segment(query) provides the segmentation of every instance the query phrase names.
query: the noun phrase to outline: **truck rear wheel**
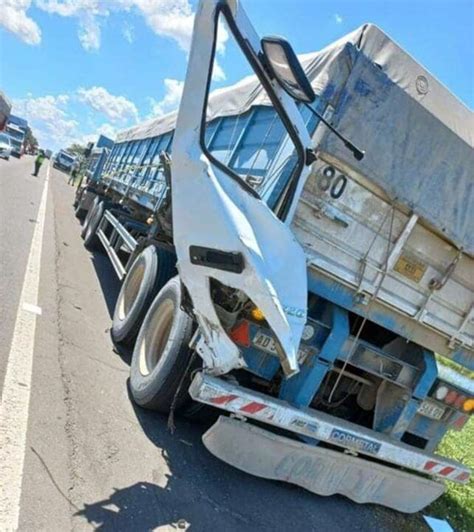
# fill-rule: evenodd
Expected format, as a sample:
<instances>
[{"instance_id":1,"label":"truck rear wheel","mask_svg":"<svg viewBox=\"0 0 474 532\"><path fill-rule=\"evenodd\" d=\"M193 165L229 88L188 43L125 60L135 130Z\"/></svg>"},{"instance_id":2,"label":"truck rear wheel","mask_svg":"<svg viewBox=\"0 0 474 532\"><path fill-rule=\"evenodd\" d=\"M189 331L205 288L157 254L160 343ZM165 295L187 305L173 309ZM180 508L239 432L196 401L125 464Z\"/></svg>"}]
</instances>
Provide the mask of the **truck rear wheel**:
<instances>
[{"instance_id":1,"label":"truck rear wheel","mask_svg":"<svg viewBox=\"0 0 474 532\"><path fill-rule=\"evenodd\" d=\"M82 200L83 194L85 189L81 189L83 190L76 196L76 199L74 203L75 212L75 216L80 219L84 218L85 215L85 211L82 206Z\"/></svg>"},{"instance_id":2,"label":"truck rear wheel","mask_svg":"<svg viewBox=\"0 0 474 532\"><path fill-rule=\"evenodd\" d=\"M188 366L191 355L191 351L188 345L193 333L193 319L181 309L181 285L178 277L174 277L166 284L155 298L146 315L138 335L132 358L130 380L130 390L135 402L142 407L164 413L168 413L174 400L183 376ZM187 389L190 383L185 381L174 404L177 410L187 402L188 398Z\"/></svg>"},{"instance_id":3,"label":"truck rear wheel","mask_svg":"<svg viewBox=\"0 0 474 532\"><path fill-rule=\"evenodd\" d=\"M73 203L73 207L75 208L77 207L80 200L80 198L84 189L78 188L75 193L75 198Z\"/></svg>"},{"instance_id":4,"label":"truck rear wheel","mask_svg":"<svg viewBox=\"0 0 474 532\"><path fill-rule=\"evenodd\" d=\"M111 331L112 339L117 343L121 342L129 343L135 339L146 312L155 296L161 289L176 273L175 265L176 259L174 253L154 246L147 246L137 257L134 261L123 282L115 307Z\"/></svg>"},{"instance_id":5,"label":"truck rear wheel","mask_svg":"<svg viewBox=\"0 0 474 532\"><path fill-rule=\"evenodd\" d=\"M86 248L90 250L94 250L99 249L100 241L97 232L98 227L104 213L105 205L103 201L98 201L100 202L96 205L91 213L91 216L88 222L85 230L84 239L84 244Z\"/></svg>"},{"instance_id":6,"label":"truck rear wheel","mask_svg":"<svg viewBox=\"0 0 474 532\"><path fill-rule=\"evenodd\" d=\"M82 226L81 236L84 240L86 234L87 228L94 210L97 205L101 200L100 196L96 196L88 211L88 212Z\"/></svg>"}]
</instances>

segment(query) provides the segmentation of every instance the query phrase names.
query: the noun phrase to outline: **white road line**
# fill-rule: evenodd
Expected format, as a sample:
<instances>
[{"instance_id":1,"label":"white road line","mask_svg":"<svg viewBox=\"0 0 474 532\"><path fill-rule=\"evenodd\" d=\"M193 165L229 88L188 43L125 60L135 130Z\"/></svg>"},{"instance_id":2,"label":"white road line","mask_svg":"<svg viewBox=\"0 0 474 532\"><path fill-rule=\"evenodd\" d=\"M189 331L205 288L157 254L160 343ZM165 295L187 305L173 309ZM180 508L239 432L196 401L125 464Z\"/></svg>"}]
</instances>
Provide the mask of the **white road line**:
<instances>
[{"instance_id":1,"label":"white road line","mask_svg":"<svg viewBox=\"0 0 474 532\"><path fill-rule=\"evenodd\" d=\"M22 306L23 310L39 315L43 314L42 313L42 309L39 306L24 302Z\"/></svg>"},{"instance_id":2,"label":"white road line","mask_svg":"<svg viewBox=\"0 0 474 532\"><path fill-rule=\"evenodd\" d=\"M35 333L37 314L24 309L24 303L36 306L38 301L38 289L39 285L42 247L50 170L49 164L43 189L32 241L19 304L11 346L9 354L0 407L0 531L17 530L19 522L20 504L27 431L33 360Z\"/></svg>"}]
</instances>

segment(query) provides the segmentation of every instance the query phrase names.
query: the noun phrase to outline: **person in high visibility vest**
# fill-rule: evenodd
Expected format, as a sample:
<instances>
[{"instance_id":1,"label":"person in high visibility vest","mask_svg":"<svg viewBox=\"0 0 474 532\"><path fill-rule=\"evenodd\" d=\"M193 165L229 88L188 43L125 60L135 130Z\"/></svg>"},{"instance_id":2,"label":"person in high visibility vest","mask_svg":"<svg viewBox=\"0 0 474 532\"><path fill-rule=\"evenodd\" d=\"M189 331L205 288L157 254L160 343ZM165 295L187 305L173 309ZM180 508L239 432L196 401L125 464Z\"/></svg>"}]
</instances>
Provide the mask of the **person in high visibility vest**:
<instances>
[{"instance_id":1,"label":"person in high visibility vest","mask_svg":"<svg viewBox=\"0 0 474 532\"><path fill-rule=\"evenodd\" d=\"M39 153L35 159L35 167L34 172L32 175L37 177L40 169L45 159L45 155L43 150L40 150Z\"/></svg>"},{"instance_id":2,"label":"person in high visibility vest","mask_svg":"<svg viewBox=\"0 0 474 532\"><path fill-rule=\"evenodd\" d=\"M73 165L72 169L70 171L70 175L68 180L68 184L74 185L79 172L79 163L76 161Z\"/></svg>"}]
</instances>

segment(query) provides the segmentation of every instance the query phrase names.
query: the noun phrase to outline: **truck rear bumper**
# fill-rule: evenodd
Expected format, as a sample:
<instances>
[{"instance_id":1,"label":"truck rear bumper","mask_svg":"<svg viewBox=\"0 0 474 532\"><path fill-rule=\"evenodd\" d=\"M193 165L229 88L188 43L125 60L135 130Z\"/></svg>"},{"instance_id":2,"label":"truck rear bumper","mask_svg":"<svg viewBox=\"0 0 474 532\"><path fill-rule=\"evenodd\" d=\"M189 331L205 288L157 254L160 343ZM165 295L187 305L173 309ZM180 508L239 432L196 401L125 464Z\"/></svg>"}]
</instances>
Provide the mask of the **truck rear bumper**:
<instances>
[{"instance_id":1,"label":"truck rear bumper","mask_svg":"<svg viewBox=\"0 0 474 532\"><path fill-rule=\"evenodd\" d=\"M207 449L218 458L241 470L259 477L288 482L302 487L318 495L326 496L341 494L358 503L371 503L380 504L407 513L419 511L440 496L444 491L444 484L389 467L325 448L311 446L282 436L276 435L251 424L239 420L221 416L218 420L203 436L203 441Z\"/></svg>"},{"instance_id":2,"label":"truck rear bumper","mask_svg":"<svg viewBox=\"0 0 474 532\"><path fill-rule=\"evenodd\" d=\"M285 402L257 392L252 391L225 380L201 373L197 373L189 390L191 395L196 401L208 404L235 414L240 417L254 419L294 433L340 447L358 455L365 455L374 459L415 471L422 474L460 483L467 483L470 476L470 469L459 463L405 444L386 435L313 409L299 409ZM367 462L361 458L355 458L368 464L370 468L376 465L374 461Z\"/></svg>"}]
</instances>

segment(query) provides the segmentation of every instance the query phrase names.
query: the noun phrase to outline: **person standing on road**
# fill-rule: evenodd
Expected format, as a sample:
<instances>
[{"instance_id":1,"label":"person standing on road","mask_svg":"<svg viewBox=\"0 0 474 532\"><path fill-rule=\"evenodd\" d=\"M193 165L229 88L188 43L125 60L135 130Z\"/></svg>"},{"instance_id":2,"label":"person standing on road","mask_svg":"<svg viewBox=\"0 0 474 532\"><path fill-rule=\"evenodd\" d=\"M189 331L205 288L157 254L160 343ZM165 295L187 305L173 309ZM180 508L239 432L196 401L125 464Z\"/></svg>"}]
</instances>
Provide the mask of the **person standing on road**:
<instances>
[{"instance_id":1,"label":"person standing on road","mask_svg":"<svg viewBox=\"0 0 474 532\"><path fill-rule=\"evenodd\" d=\"M71 170L70 175L68 180L68 184L70 184L73 186L74 186L76 178L78 174L79 169L79 165L76 163L74 163L73 167Z\"/></svg>"},{"instance_id":2,"label":"person standing on road","mask_svg":"<svg viewBox=\"0 0 474 532\"><path fill-rule=\"evenodd\" d=\"M35 160L35 166L33 176L37 177L42 164L43 164L45 157L44 151L42 150L40 150Z\"/></svg>"}]
</instances>

